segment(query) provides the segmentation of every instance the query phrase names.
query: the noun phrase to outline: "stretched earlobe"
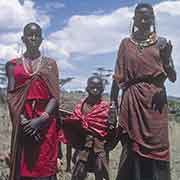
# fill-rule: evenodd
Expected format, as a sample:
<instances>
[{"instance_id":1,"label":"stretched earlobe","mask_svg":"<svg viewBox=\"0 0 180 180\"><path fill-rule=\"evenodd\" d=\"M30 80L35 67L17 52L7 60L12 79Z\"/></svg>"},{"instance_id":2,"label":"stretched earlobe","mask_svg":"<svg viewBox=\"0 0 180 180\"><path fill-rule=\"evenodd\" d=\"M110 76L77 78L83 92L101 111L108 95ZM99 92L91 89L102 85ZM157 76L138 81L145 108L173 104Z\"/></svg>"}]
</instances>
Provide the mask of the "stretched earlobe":
<instances>
[{"instance_id":1,"label":"stretched earlobe","mask_svg":"<svg viewBox=\"0 0 180 180\"><path fill-rule=\"evenodd\" d=\"M21 39L24 44L24 36L21 36Z\"/></svg>"}]
</instances>

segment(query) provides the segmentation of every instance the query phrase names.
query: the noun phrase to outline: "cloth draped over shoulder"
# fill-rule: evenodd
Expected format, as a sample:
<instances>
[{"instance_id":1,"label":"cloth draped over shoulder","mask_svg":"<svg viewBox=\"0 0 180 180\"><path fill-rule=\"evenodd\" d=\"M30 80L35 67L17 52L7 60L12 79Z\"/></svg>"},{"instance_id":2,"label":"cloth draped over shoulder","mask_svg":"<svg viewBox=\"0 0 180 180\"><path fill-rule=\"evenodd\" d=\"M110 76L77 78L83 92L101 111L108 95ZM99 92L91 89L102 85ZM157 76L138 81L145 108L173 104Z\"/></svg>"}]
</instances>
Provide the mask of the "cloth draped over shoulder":
<instances>
[{"instance_id":1,"label":"cloth draped over shoulder","mask_svg":"<svg viewBox=\"0 0 180 180\"><path fill-rule=\"evenodd\" d=\"M54 98L56 98L57 102L59 102L59 83L58 85L59 80L58 73L58 69L55 61L51 59L44 57L42 57L43 59L41 63L39 71L35 74L31 76L31 78L26 81L23 85L17 86L16 86L14 90L10 91L8 91L7 95L7 99L9 108L10 116L12 122L12 126L11 147L11 156L10 173L9 180L15 180L16 176L16 168L18 152L20 150L19 137L18 139L19 133L19 117L23 109L28 91L29 88L33 82L33 81L38 79L39 78L43 79L45 83L46 83L51 94ZM14 65L23 63L21 58L17 59L14 59L7 63L13 63ZM58 106L57 109L54 113L57 118L58 118Z\"/></svg>"},{"instance_id":2,"label":"cloth draped over shoulder","mask_svg":"<svg viewBox=\"0 0 180 180\"><path fill-rule=\"evenodd\" d=\"M66 118L64 122L64 134L67 141L68 142L75 145L76 146L83 144L85 136L84 135L84 134L91 133L91 134L101 138L106 137L107 133L107 121L109 109L109 107L108 103L102 100L98 101L100 102L96 104L89 113L84 114L82 111L83 104L85 103L86 99L84 100L78 104L76 106L73 113L70 117Z\"/></svg>"},{"instance_id":3,"label":"cloth draped over shoulder","mask_svg":"<svg viewBox=\"0 0 180 180\"><path fill-rule=\"evenodd\" d=\"M108 167L107 156L105 148L106 138L108 134L108 129L107 122L109 109L109 105L106 101L101 100L96 104L92 107L91 111L87 113L83 112L83 106L85 102L86 104L86 99L81 102L77 104L72 115L64 121L64 134L66 139L68 143L72 144L78 152L76 155L77 155L75 159L75 168L78 163L78 161L82 161L87 163L86 165L87 171L92 172L96 172L97 168L101 169L104 177L109 180L108 173Z\"/></svg>"},{"instance_id":4,"label":"cloth draped over shoulder","mask_svg":"<svg viewBox=\"0 0 180 180\"><path fill-rule=\"evenodd\" d=\"M131 38L126 38L121 42L115 67L115 71L114 78L122 90L122 95L119 114L119 126L125 130L129 137L132 145L132 150L140 155L140 156L152 159L169 161L169 151L168 128L168 123L167 100L164 83L167 77L167 75L163 68L163 61L160 57L159 49L154 45L141 49L134 44L130 39Z\"/></svg>"}]
</instances>

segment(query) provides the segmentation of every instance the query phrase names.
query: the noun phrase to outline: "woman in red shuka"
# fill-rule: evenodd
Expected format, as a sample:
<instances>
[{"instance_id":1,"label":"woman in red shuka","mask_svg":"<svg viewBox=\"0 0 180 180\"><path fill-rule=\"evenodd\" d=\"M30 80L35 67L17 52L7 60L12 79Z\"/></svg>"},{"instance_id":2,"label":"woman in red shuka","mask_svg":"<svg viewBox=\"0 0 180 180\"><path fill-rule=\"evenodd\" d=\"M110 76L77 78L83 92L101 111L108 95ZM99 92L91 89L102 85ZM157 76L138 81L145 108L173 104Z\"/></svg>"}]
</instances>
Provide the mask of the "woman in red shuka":
<instances>
[{"instance_id":1,"label":"woman in red shuka","mask_svg":"<svg viewBox=\"0 0 180 180\"><path fill-rule=\"evenodd\" d=\"M55 61L49 58L41 56L39 49L43 39L42 36L41 27L35 23L29 23L24 28L22 40L26 47L26 50L21 58L13 59L7 63L6 68L8 79L8 103L13 127L12 131L11 150L10 173L9 180L56 180L56 174L58 150L58 142L57 111L59 99L58 72L57 66Z\"/></svg>"}]
</instances>

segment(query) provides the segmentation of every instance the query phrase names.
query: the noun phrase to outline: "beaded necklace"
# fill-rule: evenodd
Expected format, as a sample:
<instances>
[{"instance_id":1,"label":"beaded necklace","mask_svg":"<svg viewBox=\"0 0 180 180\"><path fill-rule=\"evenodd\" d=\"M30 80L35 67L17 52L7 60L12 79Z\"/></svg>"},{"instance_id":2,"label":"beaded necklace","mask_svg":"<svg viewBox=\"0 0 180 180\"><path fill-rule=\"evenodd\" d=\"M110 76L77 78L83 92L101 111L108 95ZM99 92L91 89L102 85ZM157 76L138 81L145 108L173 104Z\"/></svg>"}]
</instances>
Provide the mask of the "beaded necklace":
<instances>
[{"instance_id":1,"label":"beaded necklace","mask_svg":"<svg viewBox=\"0 0 180 180\"><path fill-rule=\"evenodd\" d=\"M41 56L38 58L32 61L33 60L29 60L27 59L23 56L22 55L22 60L24 69L26 73L27 73L31 76L32 76L38 72L39 71L42 60L42 56ZM30 65L29 61L30 63L31 61L32 65L31 69L32 68L32 72L29 71L28 68L30 69ZM34 66L36 66L34 72L33 69L32 67Z\"/></svg>"},{"instance_id":2,"label":"beaded necklace","mask_svg":"<svg viewBox=\"0 0 180 180\"><path fill-rule=\"evenodd\" d=\"M143 40L139 42L132 36L131 36L130 40L140 49L142 50L143 49L146 47L148 47L156 43L157 41L157 37L156 33L151 33L146 40Z\"/></svg>"}]
</instances>

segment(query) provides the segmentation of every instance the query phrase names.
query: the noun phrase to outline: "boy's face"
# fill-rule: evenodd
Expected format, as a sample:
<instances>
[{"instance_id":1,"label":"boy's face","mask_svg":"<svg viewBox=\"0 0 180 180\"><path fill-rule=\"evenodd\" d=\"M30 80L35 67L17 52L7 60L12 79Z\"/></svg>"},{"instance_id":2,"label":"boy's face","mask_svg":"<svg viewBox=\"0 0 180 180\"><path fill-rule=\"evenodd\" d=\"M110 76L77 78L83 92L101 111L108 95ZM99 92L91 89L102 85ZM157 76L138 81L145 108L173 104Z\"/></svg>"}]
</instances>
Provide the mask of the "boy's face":
<instances>
[{"instance_id":1,"label":"boy's face","mask_svg":"<svg viewBox=\"0 0 180 180\"><path fill-rule=\"evenodd\" d=\"M103 89L103 84L102 80L101 80L98 78L91 78L93 79L89 79L87 84L87 88L86 89L89 95L96 96L101 96L103 92L104 88Z\"/></svg>"}]
</instances>

